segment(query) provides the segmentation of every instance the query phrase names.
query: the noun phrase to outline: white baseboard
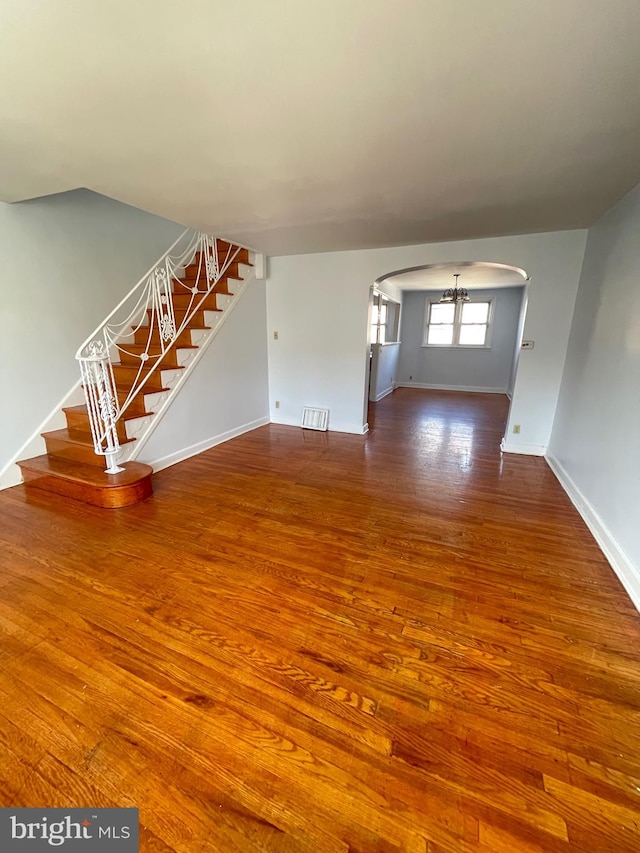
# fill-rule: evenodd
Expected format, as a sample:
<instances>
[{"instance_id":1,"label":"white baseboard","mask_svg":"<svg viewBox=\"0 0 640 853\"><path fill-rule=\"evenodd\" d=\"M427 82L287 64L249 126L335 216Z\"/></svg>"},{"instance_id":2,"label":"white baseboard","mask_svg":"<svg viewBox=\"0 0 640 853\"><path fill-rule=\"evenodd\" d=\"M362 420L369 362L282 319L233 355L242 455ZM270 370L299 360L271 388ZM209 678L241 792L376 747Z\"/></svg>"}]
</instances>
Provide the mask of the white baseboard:
<instances>
[{"instance_id":1,"label":"white baseboard","mask_svg":"<svg viewBox=\"0 0 640 853\"><path fill-rule=\"evenodd\" d=\"M338 432L359 435L365 434L368 430L368 424L358 423L354 424L342 423L333 424L330 418L328 428L328 432ZM272 410L270 422L274 424L301 428L301 421L285 417L279 414L279 410Z\"/></svg>"},{"instance_id":2,"label":"white baseboard","mask_svg":"<svg viewBox=\"0 0 640 853\"><path fill-rule=\"evenodd\" d=\"M460 386L433 384L429 383L406 382L400 382L397 387L415 388L431 390L453 391L464 392L488 393L499 394L506 394L507 390L504 388L486 387L470 386Z\"/></svg>"},{"instance_id":3,"label":"white baseboard","mask_svg":"<svg viewBox=\"0 0 640 853\"><path fill-rule=\"evenodd\" d=\"M631 561L619 545L612 533L600 517L593 506L583 494L562 465L551 453L545 457L547 463L583 519L609 563L625 589L636 609L640 612L640 571Z\"/></svg>"},{"instance_id":4,"label":"white baseboard","mask_svg":"<svg viewBox=\"0 0 640 853\"><path fill-rule=\"evenodd\" d=\"M190 446L153 461L144 460L153 467L155 473L159 471L192 457L222 443L252 430L270 423L269 417L263 417L194 444Z\"/></svg>"},{"instance_id":5,"label":"white baseboard","mask_svg":"<svg viewBox=\"0 0 640 853\"><path fill-rule=\"evenodd\" d=\"M395 390L395 386L391 384L391 386L381 392L374 398L373 402L378 402L382 399L390 394Z\"/></svg>"},{"instance_id":6,"label":"white baseboard","mask_svg":"<svg viewBox=\"0 0 640 853\"><path fill-rule=\"evenodd\" d=\"M546 450L547 450L546 446L529 444L522 444L514 442L506 441L503 439L500 446L501 451L505 453L539 456L545 456Z\"/></svg>"}]
</instances>

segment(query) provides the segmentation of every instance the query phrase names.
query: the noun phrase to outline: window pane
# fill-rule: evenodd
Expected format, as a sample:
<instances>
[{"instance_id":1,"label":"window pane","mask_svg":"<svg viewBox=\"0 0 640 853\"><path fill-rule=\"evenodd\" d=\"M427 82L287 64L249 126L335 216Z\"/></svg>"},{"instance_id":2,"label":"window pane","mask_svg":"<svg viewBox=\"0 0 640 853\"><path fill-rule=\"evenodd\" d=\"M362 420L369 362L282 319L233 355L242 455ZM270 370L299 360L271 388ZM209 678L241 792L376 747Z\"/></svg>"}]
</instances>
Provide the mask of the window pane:
<instances>
[{"instance_id":1,"label":"window pane","mask_svg":"<svg viewBox=\"0 0 640 853\"><path fill-rule=\"evenodd\" d=\"M380 321L382 324L386 323L387 309L387 305L383 304L380 309Z\"/></svg>"},{"instance_id":2,"label":"window pane","mask_svg":"<svg viewBox=\"0 0 640 853\"><path fill-rule=\"evenodd\" d=\"M371 325L370 334L370 342L373 343L377 343L377 336L378 328L377 324L373 324Z\"/></svg>"},{"instance_id":3,"label":"window pane","mask_svg":"<svg viewBox=\"0 0 640 853\"><path fill-rule=\"evenodd\" d=\"M441 323L452 324L454 320L455 310L455 305L451 304L443 304L435 303L431 305L430 323Z\"/></svg>"},{"instance_id":4,"label":"window pane","mask_svg":"<svg viewBox=\"0 0 640 853\"><path fill-rule=\"evenodd\" d=\"M462 307L462 323L486 323L488 319L489 306L489 302L472 302L468 303L464 303Z\"/></svg>"},{"instance_id":5,"label":"window pane","mask_svg":"<svg viewBox=\"0 0 640 853\"><path fill-rule=\"evenodd\" d=\"M389 302L387 305L387 317L386 324L387 328L386 337L387 342L397 340L397 306L393 303Z\"/></svg>"},{"instance_id":6,"label":"window pane","mask_svg":"<svg viewBox=\"0 0 640 853\"><path fill-rule=\"evenodd\" d=\"M373 305L372 308L371 319L371 323L373 324L377 324L379 315L379 309L377 305Z\"/></svg>"},{"instance_id":7,"label":"window pane","mask_svg":"<svg viewBox=\"0 0 640 853\"><path fill-rule=\"evenodd\" d=\"M448 345L452 344L453 338L453 325L437 325L435 326L430 326L428 332L428 344L439 345Z\"/></svg>"},{"instance_id":8,"label":"window pane","mask_svg":"<svg viewBox=\"0 0 640 853\"><path fill-rule=\"evenodd\" d=\"M459 341L461 345L484 345L486 337L486 331L487 327L484 325L468 325L460 327L460 336Z\"/></svg>"},{"instance_id":9,"label":"window pane","mask_svg":"<svg viewBox=\"0 0 640 853\"><path fill-rule=\"evenodd\" d=\"M382 325L378 328L380 328L380 336L379 343L385 343L386 341L386 325Z\"/></svg>"}]
</instances>

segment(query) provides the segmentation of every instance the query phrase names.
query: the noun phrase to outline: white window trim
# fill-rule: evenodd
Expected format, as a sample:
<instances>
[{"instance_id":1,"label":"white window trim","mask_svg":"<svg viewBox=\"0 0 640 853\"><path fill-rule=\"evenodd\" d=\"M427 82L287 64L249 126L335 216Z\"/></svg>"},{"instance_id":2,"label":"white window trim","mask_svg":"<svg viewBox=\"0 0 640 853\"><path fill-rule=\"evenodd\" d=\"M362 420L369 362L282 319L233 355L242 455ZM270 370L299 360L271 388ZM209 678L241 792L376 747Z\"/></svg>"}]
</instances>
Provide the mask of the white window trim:
<instances>
[{"instance_id":1,"label":"white window trim","mask_svg":"<svg viewBox=\"0 0 640 853\"><path fill-rule=\"evenodd\" d=\"M431 300L428 296L425 300L425 313L423 327L423 339L422 346L430 348L441 349L484 350L491 349L492 341L495 300L493 297L486 297L475 299L471 298L470 302L476 302L489 303L489 308L487 322L487 332L484 344L462 344L458 343L446 344L439 344L427 343L431 305L440 303L438 299ZM462 305L463 303L457 303L454 318L454 339L459 334Z\"/></svg>"},{"instance_id":2,"label":"white window trim","mask_svg":"<svg viewBox=\"0 0 640 853\"><path fill-rule=\"evenodd\" d=\"M387 310L387 319L384 324L378 323L376 324L370 323L370 327L376 325L378 331L383 325L394 339L382 342L378 341L379 330L376 334L376 340L371 340L370 344L374 346L384 346L398 344L400 343L398 339L399 332L401 304L387 294L374 288L372 291L372 297L371 306L373 306L375 298L379 298L382 301L396 306L394 313L394 321L389 324L388 317L388 307Z\"/></svg>"}]
</instances>

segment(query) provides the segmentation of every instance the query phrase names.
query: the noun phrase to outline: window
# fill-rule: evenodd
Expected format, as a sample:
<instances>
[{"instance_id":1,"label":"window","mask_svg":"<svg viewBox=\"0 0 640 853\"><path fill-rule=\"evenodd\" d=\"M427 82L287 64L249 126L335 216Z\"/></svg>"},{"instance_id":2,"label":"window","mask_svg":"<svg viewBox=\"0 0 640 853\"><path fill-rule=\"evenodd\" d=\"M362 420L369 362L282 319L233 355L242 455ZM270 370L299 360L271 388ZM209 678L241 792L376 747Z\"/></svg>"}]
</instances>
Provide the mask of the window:
<instances>
[{"instance_id":1,"label":"window","mask_svg":"<svg viewBox=\"0 0 640 853\"><path fill-rule=\"evenodd\" d=\"M371 317L371 322L370 339L372 344L380 343L384 343L386 339L387 309L387 302L383 298L381 294L374 293Z\"/></svg>"},{"instance_id":2,"label":"window","mask_svg":"<svg viewBox=\"0 0 640 853\"><path fill-rule=\"evenodd\" d=\"M474 302L451 303L427 302L425 332L423 345L428 346L459 347L489 347L492 301L479 301Z\"/></svg>"},{"instance_id":3,"label":"window","mask_svg":"<svg viewBox=\"0 0 640 853\"><path fill-rule=\"evenodd\" d=\"M374 290L371 314L371 319L370 340L371 344L382 344L397 341L399 313L399 305L391 300L386 295Z\"/></svg>"}]
</instances>

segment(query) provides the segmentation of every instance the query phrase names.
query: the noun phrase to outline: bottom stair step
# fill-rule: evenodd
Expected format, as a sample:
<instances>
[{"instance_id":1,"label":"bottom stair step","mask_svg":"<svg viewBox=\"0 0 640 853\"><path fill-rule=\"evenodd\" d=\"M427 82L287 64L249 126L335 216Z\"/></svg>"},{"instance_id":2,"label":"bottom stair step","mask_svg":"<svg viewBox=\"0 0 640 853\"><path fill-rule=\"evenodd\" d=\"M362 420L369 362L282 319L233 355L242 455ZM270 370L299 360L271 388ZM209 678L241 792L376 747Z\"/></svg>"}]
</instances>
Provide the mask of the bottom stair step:
<instances>
[{"instance_id":1,"label":"bottom stair step","mask_svg":"<svg viewBox=\"0 0 640 853\"><path fill-rule=\"evenodd\" d=\"M74 433L66 429L52 431L41 434L45 441L48 455L76 462L90 465L99 469L104 472L105 465L104 457L95 453L91 434Z\"/></svg>"},{"instance_id":2,"label":"bottom stair step","mask_svg":"<svg viewBox=\"0 0 640 853\"><path fill-rule=\"evenodd\" d=\"M48 491L103 508L116 508L134 505L144 500L152 494L151 478L153 470L150 466L135 462L124 463L124 471L117 474L107 474L96 466L61 458L43 455L18 462L22 471L26 488Z\"/></svg>"}]
</instances>

